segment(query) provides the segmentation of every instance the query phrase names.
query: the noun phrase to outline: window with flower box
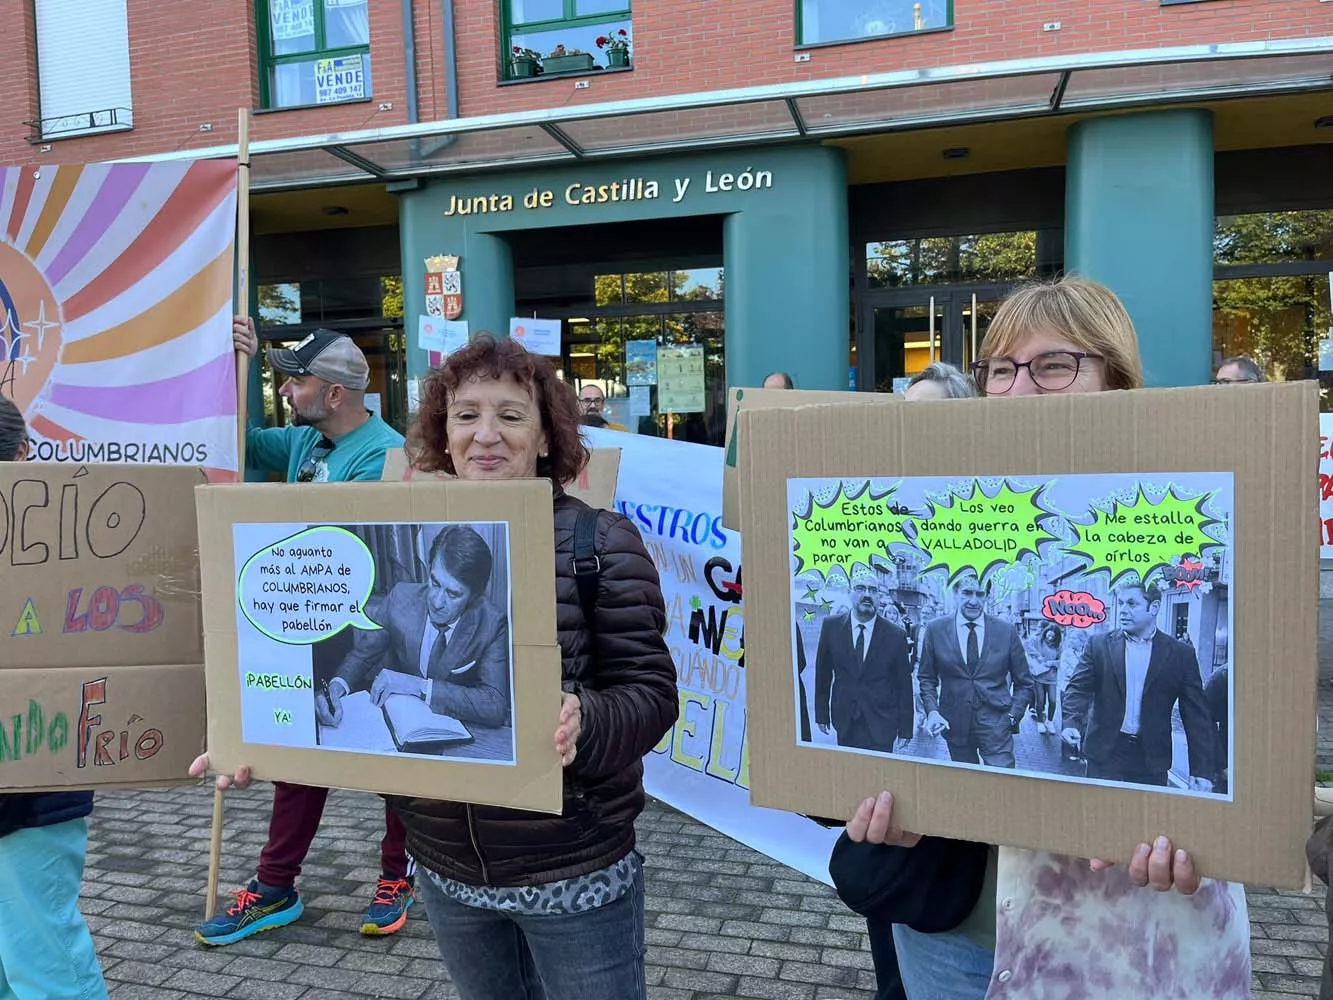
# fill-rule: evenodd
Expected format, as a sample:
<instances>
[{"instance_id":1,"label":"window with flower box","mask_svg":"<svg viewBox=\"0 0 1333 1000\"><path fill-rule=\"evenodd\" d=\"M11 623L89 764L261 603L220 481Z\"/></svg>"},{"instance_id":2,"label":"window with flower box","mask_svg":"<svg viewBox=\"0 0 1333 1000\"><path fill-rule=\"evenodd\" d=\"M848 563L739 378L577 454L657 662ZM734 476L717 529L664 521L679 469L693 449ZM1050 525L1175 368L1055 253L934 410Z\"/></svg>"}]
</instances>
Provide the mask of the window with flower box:
<instances>
[{"instance_id":1,"label":"window with flower box","mask_svg":"<svg viewBox=\"0 0 1333 1000\"><path fill-rule=\"evenodd\" d=\"M953 23L953 0L797 0L797 44L810 45L853 42L897 35L951 28Z\"/></svg>"},{"instance_id":2,"label":"window with flower box","mask_svg":"<svg viewBox=\"0 0 1333 1000\"><path fill-rule=\"evenodd\" d=\"M502 0L501 6L504 23L503 78L509 80L630 68L632 61L630 0Z\"/></svg>"}]
</instances>

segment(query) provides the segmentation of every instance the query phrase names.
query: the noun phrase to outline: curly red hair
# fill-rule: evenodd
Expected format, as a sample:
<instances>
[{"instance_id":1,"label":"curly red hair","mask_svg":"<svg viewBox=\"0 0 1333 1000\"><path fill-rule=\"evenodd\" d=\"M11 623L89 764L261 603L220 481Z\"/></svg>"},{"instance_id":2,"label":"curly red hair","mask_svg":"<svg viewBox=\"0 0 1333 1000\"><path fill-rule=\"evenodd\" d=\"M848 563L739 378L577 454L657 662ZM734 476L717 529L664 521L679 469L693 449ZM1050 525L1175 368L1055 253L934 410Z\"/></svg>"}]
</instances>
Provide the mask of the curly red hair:
<instances>
[{"instance_id":1,"label":"curly red hair","mask_svg":"<svg viewBox=\"0 0 1333 1000\"><path fill-rule=\"evenodd\" d=\"M573 389L559 379L549 359L528 352L518 341L481 332L462 348L451 354L423 380L419 416L407 434L406 448L413 465L420 470L457 475L448 447L448 403L463 382L512 376L531 394L537 406L547 439L548 455L538 460L537 473L561 486L575 480L586 464L590 455L580 433L580 409Z\"/></svg>"}]
</instances>

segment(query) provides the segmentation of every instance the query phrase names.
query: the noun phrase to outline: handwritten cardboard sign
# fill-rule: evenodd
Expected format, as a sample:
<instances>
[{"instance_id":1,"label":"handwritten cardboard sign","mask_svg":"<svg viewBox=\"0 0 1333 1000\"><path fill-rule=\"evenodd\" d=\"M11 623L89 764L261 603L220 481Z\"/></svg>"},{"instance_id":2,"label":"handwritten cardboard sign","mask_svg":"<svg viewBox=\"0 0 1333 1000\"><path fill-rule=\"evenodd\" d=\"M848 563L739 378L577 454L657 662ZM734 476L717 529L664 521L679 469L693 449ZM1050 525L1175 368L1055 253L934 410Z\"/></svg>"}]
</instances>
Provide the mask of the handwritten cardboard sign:
<instances>
[{"instance_id":1,"label":"handwritten cardboard sign","mask_svg":"<svg viewBox=\"0 0 1333 1000\"><path fill-rule=\"evenodd\" d=\"M206 480L202 470L189 467L13 463L0 465L0 717L0 787L28 789L146 785L179 780L204 741L204 697L197 533L193 491Z\"/></svg>"}]
</instances>

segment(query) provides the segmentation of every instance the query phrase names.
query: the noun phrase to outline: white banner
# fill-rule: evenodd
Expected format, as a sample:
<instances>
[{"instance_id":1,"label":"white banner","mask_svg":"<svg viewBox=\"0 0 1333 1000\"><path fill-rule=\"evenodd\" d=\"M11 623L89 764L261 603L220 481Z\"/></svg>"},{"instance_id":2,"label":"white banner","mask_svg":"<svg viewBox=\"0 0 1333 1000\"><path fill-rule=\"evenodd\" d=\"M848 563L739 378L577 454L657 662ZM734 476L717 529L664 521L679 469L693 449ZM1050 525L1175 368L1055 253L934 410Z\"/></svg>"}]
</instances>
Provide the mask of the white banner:
<instances>
[{"instance_id":1,"label":"white banner","mask_svg":"<svg viewBox=\"0 0 1333 1000\"><path fill-rule=\"evenodd\" d=\"M739 536L721 527L723 449L585 427L584 433L592 446L622 448L616 507L636 524L659 570L669 618L668 643L676 665L681 715L673 730L645 761L646 792L726 835L828 885L828 860L839 830L828 830L801 816L752 806L749 801L744 635Z\"/></svg>"}]
</instances>

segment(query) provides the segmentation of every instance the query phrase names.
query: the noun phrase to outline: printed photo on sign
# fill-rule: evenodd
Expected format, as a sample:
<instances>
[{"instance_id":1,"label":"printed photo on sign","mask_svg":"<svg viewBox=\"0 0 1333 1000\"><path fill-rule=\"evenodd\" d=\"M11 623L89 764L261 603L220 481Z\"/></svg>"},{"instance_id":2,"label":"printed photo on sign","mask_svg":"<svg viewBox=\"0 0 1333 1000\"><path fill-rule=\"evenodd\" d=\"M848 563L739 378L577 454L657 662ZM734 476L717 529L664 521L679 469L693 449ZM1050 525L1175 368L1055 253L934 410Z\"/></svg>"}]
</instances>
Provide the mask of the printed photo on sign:
<instances>
[{"instance_id":1,"label":"printed photo on sign","mask_svg":"<svg viewBox=\"0 0 1333 1000\"><path fill-rule=\"evenodd\" d=\"M1099 785L1128 786L1230 800L1232 693L1233 476L1228 472L985 478L789 479L797 744Z\"/></svg>"},{"instance_id":2,"label":"printed photo on sign","mask_svg":"<svg viewBox=\"0 0 1333 1000\"><path fill-rule=\"evenodd\" d=\"M323 525L301 524L235 524L238 649L243 739L248 743L511 764L515 763L513 650L510 633L511 591L508 526L505 522Z\"/></svg>"}]
</instances>

